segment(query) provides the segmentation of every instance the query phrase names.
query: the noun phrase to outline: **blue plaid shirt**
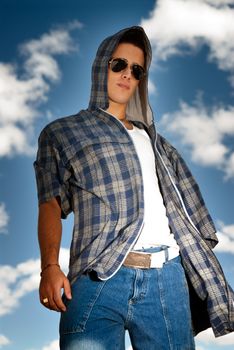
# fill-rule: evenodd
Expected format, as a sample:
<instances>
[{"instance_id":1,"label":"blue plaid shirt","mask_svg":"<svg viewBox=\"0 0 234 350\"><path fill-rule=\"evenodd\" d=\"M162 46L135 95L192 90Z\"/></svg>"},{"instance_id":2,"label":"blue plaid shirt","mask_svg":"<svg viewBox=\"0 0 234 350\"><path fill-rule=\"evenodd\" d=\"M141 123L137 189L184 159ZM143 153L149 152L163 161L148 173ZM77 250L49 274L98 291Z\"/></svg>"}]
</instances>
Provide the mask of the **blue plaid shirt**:
<instances>
[{"instance_id":1,"label":"blue plaid shirt","mask_svg":"<svg viewBox=\"0 0 234 350\"><path fill-rule=\"evenodd\" d=\"M79 274L90 269L95 270L99 278L104 280L113 276L120 267L126 256L136 241L143 225L144 208L143 193L143 184L140 163L132 141L125 127L114 117L103 111L108 107L107 83L107 63L124 30L105 40L101 45L94 63L91 98L89 108L81 111L76 115L59 119L49 124L40 134L37 158L34 164L37 180L39 204L58 196L61 200L62 217L66 217L73 210L75 219L70 253L69 278L72 284ZM175 149L163 137L156 133L150 108L148 108L146 82L142 81L136 96L128 104L128 119L133 121L138 127L145 128L151 138L155 156L157 174L171 230L179 246L183 264L189 282L191 297L191 308L195 334L211 325L216 336L222 335L234 330L233 292L226 281L221 268L211 249L217 244L214 225L204 203L197 184L183 160ZM145 36L146 45L149 51L149 44ZM148 67L150 52L146 60ZM142 32L140 27L133 27Z\"/></svg>"}]
</instances>

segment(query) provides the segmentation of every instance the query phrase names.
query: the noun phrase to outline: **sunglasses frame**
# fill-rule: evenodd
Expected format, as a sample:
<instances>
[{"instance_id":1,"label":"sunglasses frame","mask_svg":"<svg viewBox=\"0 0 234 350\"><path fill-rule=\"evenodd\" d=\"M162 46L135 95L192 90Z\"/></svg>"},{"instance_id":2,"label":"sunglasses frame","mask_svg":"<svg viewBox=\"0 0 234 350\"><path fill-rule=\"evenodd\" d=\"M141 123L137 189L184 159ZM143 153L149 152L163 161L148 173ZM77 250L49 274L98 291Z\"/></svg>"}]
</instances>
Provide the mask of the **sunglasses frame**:
<instances>
[{"instance_id":1,"label":"sunglasses frame","mask_svg":"<svg viewBox=\"0 0 234 350\"><path fill-rule=\"evenodd\" d=\"M110 64L110 68L114 73L118 73L126 69L129 65L129 63L127 59L119 57L115 57L117 58L111 58L108 62L109 66ZM134 63L130 65L130 67L131 73L136 80L141 81L146 75L145 69L140 65L136 63ZM112 62L116 60L120 60L126 63L126 66L122 69L118 71L114 71L111 66ZM142 72L142 77L139 79L137 79L134 73L134 67L139 67L141 72Z\"/></svg>"}]
</instances>

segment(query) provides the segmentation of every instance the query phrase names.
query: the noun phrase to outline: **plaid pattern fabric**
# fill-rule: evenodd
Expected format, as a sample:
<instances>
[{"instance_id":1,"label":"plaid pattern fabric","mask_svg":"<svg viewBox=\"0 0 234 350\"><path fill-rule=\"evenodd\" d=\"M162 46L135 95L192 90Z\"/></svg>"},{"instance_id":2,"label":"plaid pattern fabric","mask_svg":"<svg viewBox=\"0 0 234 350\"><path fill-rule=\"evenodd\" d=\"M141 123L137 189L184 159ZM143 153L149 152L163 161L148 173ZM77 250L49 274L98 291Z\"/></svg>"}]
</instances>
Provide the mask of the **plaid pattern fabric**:
<instances>
[{"instance_id":1,"label":"plaid pattern fabric","mask_svg":"<svg viewBox=\"0 0 234 350\"><path fill-rule=\"evenodd\" d=\"M184 268L189 279L192 287L199 298L206 303L201 306L208 308L209 317L209 321L213 328L215 336L219 336L230 332L234 330L234 304L233 306L234 295L233 291L226 281L221 267L212 249L218 242L215 233L215 228L203 200L198 186L185 163L176 150L162 137L158 136L157 146L158 173L159 181L164 199L170 226L180 248L180 252ZM193 330L195 334L204 329L201 321L202 310L199 310L197 303L193 308L191 302L191 308L193 320L196 325Z\"/></svg>"},{"instance_id":2,"label":"plaid pattern fabric","mask_svg":"<svg viewBox=\"0 0 234 350\"><path fill-rule=\"evenodd\" d=\"M142 175L139 161L132 141L126 130L118 120L104 111L108 106L107 83L107 64L122 35L129 29L137 30L139 35L143 35L146 54L145 61L148 68L151 58L151 50L149 41L141 27L132 27L124 30L104 40L98 50L92 69L92 84L89 108L76 115L54 121L45 128L40 135L37 158L34 164L37 181L39 204L47 201L59 195L61 200L62 217L66 217L70 212L74 212L75 221L71 246L68 278L73 282L84 270L94 269L102 280L110 278L118 269L139 235L143 222L144 209ZM189 281L192 287L191 292L192 297L191 303L195 334L211 325L216 336L222 335L234 330L233 292L226 282L220 266L211 249L216 245L217 239L213 223L206 208L198 187L188 168L177 152L166 140L156 133L148 100L147 76L141 82L129 102L127 109L128 119L134 121L138 127L144 127L149 134L154 144L157 174L171 229L179 245L183 263Z\"/></svg>"},{"instance_id":3,"label":"plaid pattern fabric","mask_svg":"<svg viewBox=\"0 0 234 350\"><path fill-rule=\"evenodd\" d=\"M112 118L104 112L91 112L86 111L76 116L60 119L46 127L40 135L37 159L34 164L37 176L39 203L43 203L56 196L60 196L63 218L74 210L75 220L71 252L69 278L73 282L77 275L88 268L94 268L98 273L100 278L105 279L113 274L123 260L130 246L136 239L143 221L143 194L140 165L134 146L127 132L118 120Z\"/></svg>"}]
</instances>

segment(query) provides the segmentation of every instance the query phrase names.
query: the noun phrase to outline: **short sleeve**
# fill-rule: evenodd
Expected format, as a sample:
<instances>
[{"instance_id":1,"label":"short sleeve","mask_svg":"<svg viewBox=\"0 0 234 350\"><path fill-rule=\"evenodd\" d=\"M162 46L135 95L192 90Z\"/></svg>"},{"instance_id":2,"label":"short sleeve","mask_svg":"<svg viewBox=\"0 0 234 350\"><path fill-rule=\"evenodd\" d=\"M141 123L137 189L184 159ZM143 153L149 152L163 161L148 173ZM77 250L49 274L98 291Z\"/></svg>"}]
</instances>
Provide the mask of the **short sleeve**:
<instances>
[{"instance_id":1,"label":"short sleeve","mask_svg":"<svg viewBox=\"0 0 234 350\"><path fill-rule=\"evenodd\" d=\"M39 205L50 200L55 197L60 197L61 206L62 214L61 213L62 218L66 218L68 214L72 211L71 204L71 196L69 190L69 182L70 174L69 170L65 167L61 159L58 151L51 141L44 128L41 134L38 141L38 148L37 157L34 163L34 167L36 176L38 199Z\"/></svg>"}]
</instances>

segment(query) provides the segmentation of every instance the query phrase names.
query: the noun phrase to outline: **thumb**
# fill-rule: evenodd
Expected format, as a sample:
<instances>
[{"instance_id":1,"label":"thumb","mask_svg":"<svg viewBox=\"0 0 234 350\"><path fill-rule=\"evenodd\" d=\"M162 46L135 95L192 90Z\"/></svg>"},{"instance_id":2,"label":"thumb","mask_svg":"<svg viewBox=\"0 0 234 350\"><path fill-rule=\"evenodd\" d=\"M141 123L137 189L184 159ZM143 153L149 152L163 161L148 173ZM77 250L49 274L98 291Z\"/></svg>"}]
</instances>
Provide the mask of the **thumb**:
<instances>
[{"instance_id":1,"label":"thumb","mask_svg":"<svg viewBox=\"0 0 234 350\"><path fill-rule=\"evenodd\" d=\"M70 283L68 279L66 278L65 277L64 284L64 290L65 296L69 299L73 298L72 297Z\"/></svg>"}]
</instances>

